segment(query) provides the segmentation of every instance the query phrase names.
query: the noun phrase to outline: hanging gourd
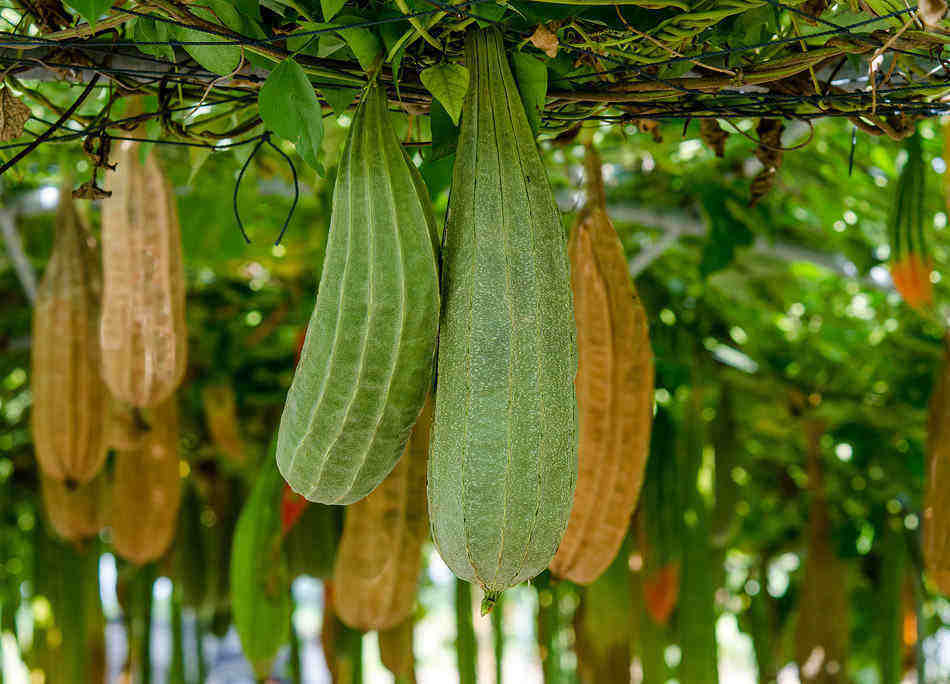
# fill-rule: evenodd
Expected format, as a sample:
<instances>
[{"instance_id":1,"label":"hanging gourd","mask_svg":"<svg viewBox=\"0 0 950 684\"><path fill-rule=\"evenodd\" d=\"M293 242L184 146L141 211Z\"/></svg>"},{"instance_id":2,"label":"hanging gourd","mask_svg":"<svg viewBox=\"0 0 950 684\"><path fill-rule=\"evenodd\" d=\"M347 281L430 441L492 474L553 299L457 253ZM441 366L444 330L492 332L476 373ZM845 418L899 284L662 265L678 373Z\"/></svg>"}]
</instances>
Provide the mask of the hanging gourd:
<instances>
[{"instance_id":1,"label":"hanging gourd","mask_svg":"<svg viewBox=\"0 0 950 684\"><path fill-rule=\"evenodd\" d=\"M931 280L932 262L924 232L925 221L924 202L926 190L926 166L923 158L920 134L915 132L904 144L908 157L898 179L897 191L888 226L890 238L891 258L890 270L895 287L906 303L917 310L932 303L932 287Z\"/></svg>"}]
</instances>

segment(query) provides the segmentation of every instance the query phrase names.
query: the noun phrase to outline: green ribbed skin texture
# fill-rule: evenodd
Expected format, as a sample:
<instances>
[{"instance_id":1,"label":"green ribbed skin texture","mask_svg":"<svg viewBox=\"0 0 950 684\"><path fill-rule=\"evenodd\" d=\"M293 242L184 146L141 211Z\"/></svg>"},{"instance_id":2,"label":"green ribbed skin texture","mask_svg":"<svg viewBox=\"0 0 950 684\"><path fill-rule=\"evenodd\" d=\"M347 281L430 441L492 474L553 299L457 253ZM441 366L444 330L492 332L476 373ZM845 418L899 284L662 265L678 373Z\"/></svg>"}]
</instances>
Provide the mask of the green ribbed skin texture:
<instances>
[{"instance_id":1,"label":"green ribbed skin texture","mask_svg":"<svg viewBox=\"0 0 950 684\"><path fill-rule=\"evenodd\" d=\"M577 416L574 384L577 356L565 232L497 29L470 31L466 44L466 61L472 78L463 110L442 258L443 308L439 348L436 408L428 474L428 494L432 536L444 560L458 577L482 586L487 598L482 610L489 609L497 593L539 574L551 560L566 529L573 498L577 468Z\"/></svg>"},{"instance_id":2,"label":"green ribbed skin texture","mask_svg":"<svg viewBox=\"0 0 950 684\"><path fill-rule=\"evenodd\" d=\"M277 452L278 467L291 488L309 500L326 504L349 504L364 498L387 476L402 453L429 389L434 362L440 304L434 218L422 181L403 150L390 121L383 88L373 84L357 110L346 141L337 174L326 254L315 307L281 420Z\"/></svg>"}]
</instances>

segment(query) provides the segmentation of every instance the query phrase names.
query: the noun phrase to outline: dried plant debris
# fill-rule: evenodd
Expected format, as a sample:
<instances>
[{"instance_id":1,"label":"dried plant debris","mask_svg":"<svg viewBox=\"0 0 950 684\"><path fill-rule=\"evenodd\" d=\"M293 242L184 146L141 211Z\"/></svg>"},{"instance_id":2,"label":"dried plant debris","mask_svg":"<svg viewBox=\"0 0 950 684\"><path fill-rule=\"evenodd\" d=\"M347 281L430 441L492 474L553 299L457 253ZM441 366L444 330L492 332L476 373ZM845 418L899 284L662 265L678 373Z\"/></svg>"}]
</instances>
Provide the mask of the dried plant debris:
<instances>
[{"instance_id":1,"label":"dried plant debris","mask_svg":"<svg viewBox=\"0 0 950 684\"><path fill-rule=\"evenodd\" d=\"M756 176L751 184L749 206L755 206L764 196L768 194L774 185L778 171L781 166L783 158L783 150L781 146L781 137L785 127L783 122L778 119L761 118L756 130L759 136L759 144L755 150L755 157L765 166Z\"/></svg>"}]
</instances>

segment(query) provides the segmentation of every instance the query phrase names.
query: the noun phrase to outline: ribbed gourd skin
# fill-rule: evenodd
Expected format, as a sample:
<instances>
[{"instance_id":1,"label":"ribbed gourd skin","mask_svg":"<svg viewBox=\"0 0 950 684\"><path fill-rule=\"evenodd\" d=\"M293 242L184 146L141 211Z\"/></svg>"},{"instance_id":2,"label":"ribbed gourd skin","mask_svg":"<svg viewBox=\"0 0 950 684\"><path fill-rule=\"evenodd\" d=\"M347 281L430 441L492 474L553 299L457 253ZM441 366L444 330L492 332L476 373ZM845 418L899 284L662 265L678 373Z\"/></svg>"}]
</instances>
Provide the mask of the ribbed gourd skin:
<instances>
[{"instance_id":1,"label":"ribbed gourd skin","mask_svg":"<svg viewBox=\"0 0 950 684\"><path fill-rule=\"evenodd\" d=\"M935 383L929 403L927 446L927 475L923 513L922 535L923 551L928 575L942 593L950 593L950 486L950 387L950 336L944 340L945 347L943 364Z\"/></svg>"},{"instance_id":2,"label":"ribbed gourd skin","mask_svg":"<svg viewBox=\"0 0 950 684\"><path fill-rule=\"evenodd\" d=\"M55 222L55 237L51 256L39 286L33 314L31 356L33 401L31 419L36 458L43 473L72 487L89 482L102 467L107 453L104 431L108 392L101 379L101 358L97 334L101 280L97 254L68 194L68 189L64 189Z\"/></svg>"},{"instance_id":3,"label":"ribbed gourd skin","mask_svg":"<svg viewBox=\"0 0 950 684\"><path fill-rule=\"evenodd\" d=\"M383 88L372 84L355 114L338 168L326 254L316 304L282 416L278 437L277 462L281 473L294 490L311 501L328 504L349 504L364 498L388 475L401 455L429 389L434 361L440 304L435 239L435 224L429 200L418 173L404 152L392 126Z\"/></svg>"},{"instance_id":4,"label":"ribbed gourd skin","mask_svg":"<svg viewBox=\"0 0 950 684\"><path fill-rule=\"evenodd\" d=\"M590 584L607 569L622 543L639 496L648 455L653 401L653 360L646 313L633 288L623 247L606 212L600 159L595 150L588 148L586 163L588 201L572 231L568 247L578 340L579 365L575 384L579 411L578 480L569 525L549 569L556 575L581 584Z\"/></svg>"},{"instance_id":5,"label":"ribbed gourd skin","mask_svg":"<svg viewBox=\"0 0 950 684\"><path fill-rule=\"evenodd\" d=\"M334 584L337 589L335 608L342 621L352 628L364 630L385 630L405 621L410 615L414 604L421 566L421 547L427 536L426 497L426 466L432 415L431 402L427 402L417 422L404 454L388 477L370 495L346 509L344 527L334 568Z\"/></svg>"},{"instance_id":6,"label":"ribbed gourd skin","mask_svg":"<svg viewBox=\"0 0 950 684\"><path fill-rule=\"evenodd\" d=\"M111 161L117 164L116 171L106 174L106 189L113 193L102 205L103 277L104 281L100 340L103 356L103 378L115 397L136 407L152 407L167 399L181 382L186 369L187 337L185 318L185 283L180 232L176 201L169 183L151 152L142 164L138 142L116 141Z\"/></svg>"},{"instance_id":7,"label":"ribbed gourd skin","mask_svg":"<svg viewBox=\"0 0 950 684\"><path fill-rule=\"evenodd\" d=\"M134 450L117 452L112 488L110 521L113 545L120 556L136 564L143 564L161 557L171 544L176 532L181 494L181 483L178 448L178 410L176 400L172 397L154 408L143 412L143 419L149 428L140 441L140 447Z\"/></svg>"},{"instance_id":8,"label":"ribbed gourd skin","mask_svg":"<svg viewBox=\"0 0 950 684\"><path fill-rule=\"evenodd\" d=\"M460 578L481 585L486 594L485 611L501 591L537 575L551 561L567 525L577 473L577 415L573 381L577 362L566 240L553 195L497 30L489 29L469 32L465 53L471 79L463 110L442 257L442 289L444 304L440 333L436 403L428 476L428 498L432 537L448 567Z\"/></svg>"}]
</instances>

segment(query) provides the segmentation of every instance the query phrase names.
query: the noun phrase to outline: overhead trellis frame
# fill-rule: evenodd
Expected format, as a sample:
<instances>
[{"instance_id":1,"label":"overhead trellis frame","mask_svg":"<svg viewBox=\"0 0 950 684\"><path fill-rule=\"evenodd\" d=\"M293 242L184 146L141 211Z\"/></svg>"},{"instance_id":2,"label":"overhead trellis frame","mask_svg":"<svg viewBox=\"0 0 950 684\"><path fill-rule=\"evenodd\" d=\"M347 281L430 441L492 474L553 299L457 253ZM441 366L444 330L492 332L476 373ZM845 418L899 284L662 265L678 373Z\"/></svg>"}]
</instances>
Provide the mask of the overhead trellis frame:
<instances>
[{"instance_id":1,"label":"overhead trellis frame","mask_svg":"<svg viewBox=\"0 0 950 684\"><path fill-rule=\"evenodd\" d=\"M156 118L162 125L164 142L219 148L260 141L259 118L253 111L229 131L211 130L200 117L191 121L196 106L247 114L271 65L293 56L321 96L325 87L358 86L366 80L363 68L348 50L339 58L291 49L289 44L353 29L380 31L387 25L407 26L398 57L382 67L379 78L391 85L390 98L412 114L426 113L432 98L418 76L427 66L460 57L463 28L476 20L500 24L511 47L542 56L529 42L536 25L543 24L557 37L558 58L547 60L547 87L542 128L553 135L591 119L614 123L650 119L773 117L808 120L824 117L846 117L867 133L901 138L912 132L914 120L949 112L950 74L942 54L950 34L942 25L924 27L911 7L890 7L885 0L863 0L860 9L813 0L808 2L769 0L640 0L618 4L569 2L569 13L560 5L529 0L500 7L491 0L468 0L450 5L437 0L419 0L412 9L402 1L396 14L387 4L355 7L363 16L317 25L297 12L269 13L265 31L254 37L194 14L192 5L164 0L148 0L130 7L115 7L93 27L83 22L66 28L67 11L39 17L36 6L63 8L58 0L29 1L11 7L23 17L18 26L4 16L11 29L0 37L0 68L7 82L56 112L46 97L28 87L35 80L60 80L81 86L99 74L112 94L99 113L73 116L68 129L49 131L56 123L34 117L27 133L35 138L0 145L0 150L21 149L47 142L64 142L111 129ZM195 46L241 46L240 67L225 75L206 70L186 52ZM209 40L134 40L132 26L143 19L202 33ZM159 107L130 121L110 117L114 100L135 93L159 94ZM157 46L168 47L174 59L162 59L146 52ZM766 16L769 36L752 30ZM251 64L247 58L251 53L264 59ZM755 35L761 40L735 41Z\"/></svg>"}]
</instances>

